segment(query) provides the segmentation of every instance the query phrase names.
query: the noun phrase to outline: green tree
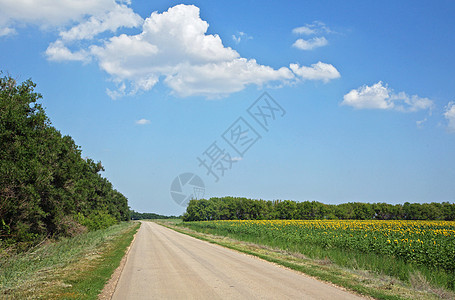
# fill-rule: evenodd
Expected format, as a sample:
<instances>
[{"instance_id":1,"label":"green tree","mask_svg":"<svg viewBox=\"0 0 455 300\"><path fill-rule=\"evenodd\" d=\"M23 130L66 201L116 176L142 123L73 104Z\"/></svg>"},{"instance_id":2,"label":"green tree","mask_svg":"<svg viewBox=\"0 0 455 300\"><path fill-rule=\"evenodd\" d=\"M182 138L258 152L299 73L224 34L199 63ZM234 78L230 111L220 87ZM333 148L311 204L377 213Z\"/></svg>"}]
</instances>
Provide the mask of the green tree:
<instances>
[{"instance_id":1,"label":"green tree","mask_svg":"<svg viewBox=\"0 0 455 300\"><path fill-rule=\"evenodd\" d=\"M100 162L82 158L80 149L71 137L63 135L52 126L42 106L37 101L43 97L34 91L36 85L30 79L18 85L13 78L7 76L0 79L0 244L7 242L31 243L45 236L71 235L81 231L83 226L79 221L80 217L103 220L109 225L113 221L129 220L129 210L126 197L115 190L110 182L98 173L104 170ZM103 222L96 221L99 227Z\"/></svg>"}]
</instances>

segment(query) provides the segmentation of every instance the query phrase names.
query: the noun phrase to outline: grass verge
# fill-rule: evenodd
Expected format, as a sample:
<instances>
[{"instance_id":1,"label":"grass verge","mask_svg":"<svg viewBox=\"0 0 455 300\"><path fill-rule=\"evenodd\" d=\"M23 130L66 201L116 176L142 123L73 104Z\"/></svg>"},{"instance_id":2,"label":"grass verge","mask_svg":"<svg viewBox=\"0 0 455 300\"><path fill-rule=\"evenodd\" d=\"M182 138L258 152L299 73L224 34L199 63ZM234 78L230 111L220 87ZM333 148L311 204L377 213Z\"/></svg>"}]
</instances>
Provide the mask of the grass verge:
<instances>
[{"instance_id":1,"label":"grass verge","mask_svg":"<svg viewBox=\"0 0 455 300\"><path fill-rule=\"evenodd\" d=\"M153 220L156 222L179 232L216 244L241 252L299 271L323 281L329 282L357 293L379 299L455 299L455 294L450 291L432 286L418 273L412 275L413 279L411 283L405 282L393 277L381 274L354 266L347 268L334 263L328 258L321 259L311 258L299 253L259 244L246 241L242 241L224 236L215 235L201 232L177 225L182 221L174 220Z\"/></svg>"},{"instance_id":2,"label":"grass verge","mask_svg":"<svg viewBox=\"0 0 455 300\"><path fill-rule=\"evenodd\" d=\"M86 233L75 237L47 243L30 251L12 256L0 258L0 298L9 299L25 299L29 298L40 299L96 299L113 272L118 266L140 224L131 222L124 222L105 229Z\"/></svg>"}]
</instances>

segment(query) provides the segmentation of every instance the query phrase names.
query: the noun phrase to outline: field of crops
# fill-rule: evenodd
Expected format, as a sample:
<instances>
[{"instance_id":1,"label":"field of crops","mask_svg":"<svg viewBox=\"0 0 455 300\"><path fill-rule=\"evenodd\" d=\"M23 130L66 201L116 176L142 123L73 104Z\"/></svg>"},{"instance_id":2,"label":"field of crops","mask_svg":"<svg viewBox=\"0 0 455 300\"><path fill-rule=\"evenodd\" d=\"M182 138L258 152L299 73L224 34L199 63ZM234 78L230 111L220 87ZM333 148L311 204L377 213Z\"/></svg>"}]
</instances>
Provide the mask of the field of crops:
<instances>
[{"instance_id":1,"label":"field of crops","mask_svg":"<svg viewBox=\"0 0 455 300\"><path fill-rule=\"evenodd\" d=\"M319 246L325 249L337 249L365 253L371 253L396 259L405 262L440 269L453 274L455 270L455 221L378 221L370 220L364 221L350 220L238 220L236 221L213 221L189 222L183 225L193 229L223 235L227 235L238 238L245 237L254 238L267 244L280 245L284 248L293 249L298 249L298 246L307 244Z\"/></svg>"}]
</instances>

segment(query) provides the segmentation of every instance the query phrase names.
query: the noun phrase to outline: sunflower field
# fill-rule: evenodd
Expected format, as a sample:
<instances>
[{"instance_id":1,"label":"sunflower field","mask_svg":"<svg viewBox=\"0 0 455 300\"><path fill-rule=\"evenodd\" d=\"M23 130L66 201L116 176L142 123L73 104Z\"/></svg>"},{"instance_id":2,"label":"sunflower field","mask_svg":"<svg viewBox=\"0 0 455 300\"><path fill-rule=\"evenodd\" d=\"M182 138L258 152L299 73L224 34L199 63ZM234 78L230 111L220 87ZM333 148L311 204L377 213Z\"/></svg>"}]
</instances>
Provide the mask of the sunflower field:
<instances>
[{"instance_id":1,"label":"sunflower field","mask_svg":"<svg viewBox=\"0 0 455 300\"><path fill-rule=\"evenodd\" d=\"M397 259L417 265L424 265L431 268L442 269L449 273L455 272L455 221L406 221L350 220L247 220L223 221L212 221L187 222L182 225L198 231L203 231L216 234L230 236L236 238L249 237L248 240L262 241L266 244L280 245L285 249L296 249L298 245L310 244L327 249L336 249L366 253L371 253Z\"/></svg>"}]
</instances>

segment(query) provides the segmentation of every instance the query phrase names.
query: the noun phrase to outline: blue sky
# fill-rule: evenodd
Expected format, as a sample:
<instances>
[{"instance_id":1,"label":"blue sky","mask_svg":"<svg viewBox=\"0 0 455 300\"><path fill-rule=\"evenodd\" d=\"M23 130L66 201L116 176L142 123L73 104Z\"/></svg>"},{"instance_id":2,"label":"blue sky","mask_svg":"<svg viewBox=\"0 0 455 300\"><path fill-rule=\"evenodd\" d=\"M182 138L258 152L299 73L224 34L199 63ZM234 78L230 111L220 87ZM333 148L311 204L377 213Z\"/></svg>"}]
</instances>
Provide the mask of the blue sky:
<instances>
[{"instance_id":1,"label":"blue sky","mask_svg":"<svg viewBox=\"0 0 455 300\"><path fill-rule=\"evenodd\" d=\"M188 172L198 175L205 184L205 197L232 195L266 199L314 200L333 204L351 201L401 203L455 201L455 16L455 4L451 1L280 1L194 1L190 2L158 1L68 0L56 2L49 0L0 0L0 69L21 81L30 78L38 84L37 90L43 94L43 103L54 125L64 134L71 135L87 157L102 161L106 169L104 174L129 200L130 207L138 211L179 215L186 209L171 199L170 184L179 175ZM267 131L246 110L252 105L269 111ZM237 152L226 140L247 146L255 131L260 138L245 151ZM213 173L199 163L198 157L208 163L216 154L218 160L209 166ZM267 106L261 96L265 91L272 99ZM272 118L270 108L282 107ZM241 117L250 128L234 122ZM234 135L238 128L243 135Z\"/></svg>"}]
</instances>

